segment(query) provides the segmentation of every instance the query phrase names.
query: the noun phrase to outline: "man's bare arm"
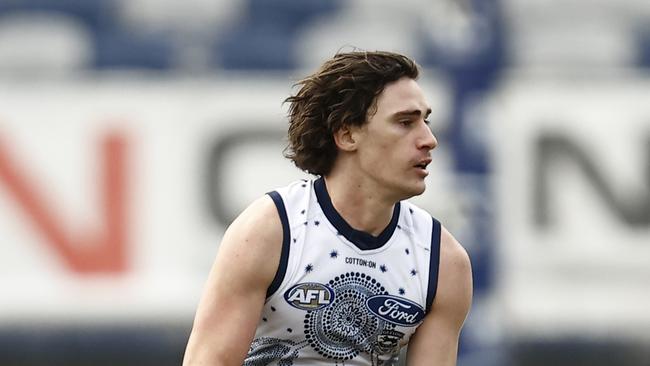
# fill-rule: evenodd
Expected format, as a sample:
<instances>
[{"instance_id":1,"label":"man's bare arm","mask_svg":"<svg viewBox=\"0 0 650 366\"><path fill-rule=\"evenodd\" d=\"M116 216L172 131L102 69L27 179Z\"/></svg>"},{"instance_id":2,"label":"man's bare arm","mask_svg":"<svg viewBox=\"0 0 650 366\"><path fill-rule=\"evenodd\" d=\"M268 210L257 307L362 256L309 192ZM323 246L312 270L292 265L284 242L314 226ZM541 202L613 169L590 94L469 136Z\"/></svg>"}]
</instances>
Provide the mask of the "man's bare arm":
<instances>
[{"instance_id":1,"label":"man's bare arm","mask_svg":"<svg viewBox=\"0 0 650 366\"><path fill-rule=\"evenodd\" d=\"M184 358L183 366L214 365L242 365L254 335L266 297L266 292L276 273L280 258L283 231L278 212L271 198L265 195L253 203L232 223L225 234L206 284L196 314Z\"/></svg>"},{"instance_id":2,"label":"man's bare arm","mask_svg":"<svg viewBox=\"0 0 650 366\"><path fill-rule=\"evenodd\" d=\"M440 262L437 294L431 309L413 336L408 346L407 359L407 365L412 366L434 365L439 366L452 366L456 365L460 332L469 311L472 299L472 277L470 260L467 253L452 235L443 226L442 230Z\"/></svg>"}]
</instances>

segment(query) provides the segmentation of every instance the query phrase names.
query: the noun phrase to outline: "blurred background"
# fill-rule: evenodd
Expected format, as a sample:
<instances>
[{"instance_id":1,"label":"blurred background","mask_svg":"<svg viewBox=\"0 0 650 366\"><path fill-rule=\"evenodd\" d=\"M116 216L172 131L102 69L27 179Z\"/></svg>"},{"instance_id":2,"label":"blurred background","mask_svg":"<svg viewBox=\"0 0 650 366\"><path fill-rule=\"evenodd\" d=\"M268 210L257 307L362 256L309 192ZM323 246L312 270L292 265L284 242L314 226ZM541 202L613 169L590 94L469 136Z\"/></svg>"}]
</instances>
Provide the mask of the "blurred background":
<instances>
[{"instance_id":1,"label":"blurred background","mask_svg":"<svg viewBox=\"0 0 650 366\"><path fill-rule=\"evenodd\" d=\"M387 50L407 53L424 68L421 84L433 108L432 127L439 141L425 195L412 199L442 221L465 246L473 259L475 292L473 308L462 335L458 365L650 365L650 3L642 0L403 0L398 2L386 0L0 0L0 365L180 365L201 290L227 223L253 199L304 175L283 158L286 107L282 103L295 82L340 50Z\"/></svg>"}]
</instances>

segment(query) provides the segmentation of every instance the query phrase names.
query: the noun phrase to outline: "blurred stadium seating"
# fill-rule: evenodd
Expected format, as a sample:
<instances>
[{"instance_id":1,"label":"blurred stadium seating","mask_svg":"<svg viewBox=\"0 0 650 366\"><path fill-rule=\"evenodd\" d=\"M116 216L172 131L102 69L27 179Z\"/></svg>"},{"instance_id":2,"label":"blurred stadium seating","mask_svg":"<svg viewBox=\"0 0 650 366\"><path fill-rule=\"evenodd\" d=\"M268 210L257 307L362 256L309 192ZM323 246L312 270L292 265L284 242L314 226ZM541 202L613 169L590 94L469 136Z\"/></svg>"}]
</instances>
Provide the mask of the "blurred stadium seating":
<instances>
[{"instance_id":1,"label":"blurred stadium seating","mask_svg":"<svg viewBox=\"0 0 650 366\"><path fill-rule=\"evenodd\" d=\"M565 2L559 7L555 1L459 1L457 7L450 0L430 5L424 0L412 0L396 3L388 1L309 1L285 0L272 2L252 0L240 2L194 0L181 5L171 1L68 0L62 1L32 0L4 0L0 2L1 31L5 44L1 59L23 57L28 64L39 55L22 50L20 46L38 48L41 57L61 51L61 42L76 48L72 53L88 54L91 61L70 61L70 66L81 71L111 69L148 69L176 71L186 65L179 61L187 58L188 44L192 45L192 50L209 58L212 70L288 70L310 66L345 45L391 46L413 55L426 67L446 65L450 68L461 67L469 62L484 68L502 67L503 60L495 61L495 56L503 56L497 44L507 41L509 45L508 61L510 66L551 68L620 67L647 66L649 13L645 2L637 0L592 3L584 0ZM61 61L44 59L37 66L41 73L61 68ZM53 23L61 24L48 35L53 39L35 36L43 27L57 27ZM4 75L11 74L16 66L6 65L1 69ZM342 33L350 41L342 44L338 39Z\"/></svg>"},{"instance_id":2,"label":"blurred stadium seating","mask_svg":"<svg viewBox=\"0 0 650 366\"><path fill-rule=\"evenodd\" d=\"M480 134L484 123L477 116L481 103L502 80L513 72L576 76L594 72L614 77L631 69L641 72L650 70L650 3L642 0L597 1L589 0L468 0L431 2L424 0L274 0L191 0L182 2L167 0L0 0L0 84L5 80L69 80L103 78L115 75L154 75L160 79L228 77L234 75L284 75L294 79L340 49L390 49L411 55L427 70L437 75L449 85L450 110L445 128L439 132L448 143L454 172L471 186L470 193L479 196L468 215L477 223L473 236L479 242L472 253L478 302L489 297L494 287L494 247L497 233L493 231L490 185L492 169L488 137ZM102 327L49 326L42 329L0 326L0 365L179 365L190 323L154 326ZM521 344L502 344L500 335L481 334L480 325L469 324L470 329L464 337L459 365L650 365L649 354L632 345L568 339L553 342L524 340ZM573 354L572 358L563 357L564 352Z\"/></svg>"}]
</instances>

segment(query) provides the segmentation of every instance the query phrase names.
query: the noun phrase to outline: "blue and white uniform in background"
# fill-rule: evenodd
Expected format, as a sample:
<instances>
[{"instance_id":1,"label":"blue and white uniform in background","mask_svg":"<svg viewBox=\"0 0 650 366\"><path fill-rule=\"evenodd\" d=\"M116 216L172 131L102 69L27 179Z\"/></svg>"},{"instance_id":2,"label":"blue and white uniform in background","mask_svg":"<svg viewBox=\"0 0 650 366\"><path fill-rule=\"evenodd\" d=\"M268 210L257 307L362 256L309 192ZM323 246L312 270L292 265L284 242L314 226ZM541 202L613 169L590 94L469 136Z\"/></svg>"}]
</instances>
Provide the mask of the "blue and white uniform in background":
<instances>
[{"instance_id":1,"label":"blue and white uniform in background","mask_svg":"<svg viewBox=\"0 0 650 366\"><path fill-rule=\"evenodd\" d=\"M252 366L269 365L381 365L394 358L408 341L430 308L436 293L439 261L441 228L440 223L423 210L408 202L400 202L395 205L390 223L378 237L351 228L333 207L323 177L312 181L301 180L281 189L269 193L279 212L283 227L283 242L279 269L267 293L267 298L255 336L244 364Z\"/></svg>"}]
</instances>

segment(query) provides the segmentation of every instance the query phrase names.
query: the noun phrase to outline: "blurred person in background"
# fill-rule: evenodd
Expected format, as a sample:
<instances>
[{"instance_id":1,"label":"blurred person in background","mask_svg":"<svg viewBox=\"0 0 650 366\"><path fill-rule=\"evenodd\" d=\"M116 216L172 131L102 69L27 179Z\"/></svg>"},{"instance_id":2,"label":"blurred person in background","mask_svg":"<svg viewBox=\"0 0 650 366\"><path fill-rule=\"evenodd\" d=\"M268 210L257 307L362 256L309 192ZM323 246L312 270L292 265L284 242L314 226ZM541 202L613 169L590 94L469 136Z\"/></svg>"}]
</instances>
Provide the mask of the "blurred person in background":
<instances>
[{"instance_id":1,"label":"blurred person in background","mask_svg":"<svg viewBox=\"0 0 650 366\"><path fill-rule=\"evenodd\" d=\"M185 354L184 365L287 365L346 364L382 365L394 362L402 347L408 345L407 365L456 365L459 336L470 307L472 296L471 264L467 253L450 233L431 215L405 200L424 192L431 152L438 144L426 120L432 110L417 82L419 68L412 59L396 53L355 51L337 54L324 63L316 73L298 82L299 93L286 99L289 104L288 157L301 169L318 177L311 180L301 180L263 196L246 208L226 231L200 301Z\"/></svg>"}]
</instances>

